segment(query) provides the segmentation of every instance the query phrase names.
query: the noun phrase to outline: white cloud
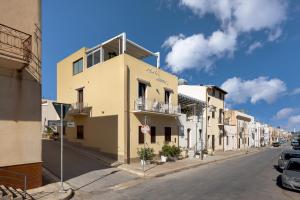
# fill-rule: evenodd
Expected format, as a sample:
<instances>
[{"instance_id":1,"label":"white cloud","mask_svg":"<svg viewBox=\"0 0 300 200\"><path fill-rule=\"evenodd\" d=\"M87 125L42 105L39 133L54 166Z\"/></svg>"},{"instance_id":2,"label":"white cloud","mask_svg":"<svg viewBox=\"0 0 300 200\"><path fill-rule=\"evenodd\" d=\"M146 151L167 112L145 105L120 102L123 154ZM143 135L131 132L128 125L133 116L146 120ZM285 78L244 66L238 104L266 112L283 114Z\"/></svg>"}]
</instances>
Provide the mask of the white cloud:
<instances>
[{"instance_id":1,"label":"white cloud","mask_svg":"<svg viewBox=\"0 0 300 200\"><path fill-rule=\"evenodd\" d=\"M189 8L192 12L200 17L202 17L207 14L213 14L221 23L221 30L216 31L206 38L201 32L190 36L185 36L181 34L169 37L164 43L163 46L171 49L166 58L167 65L175 72L179 72L186 69L197 68L201 70L210 71L216 61L222 57L233 56L234 52L237 48L238 36L243 33L253 31L268 30L268 41L275 41L281 34L282 30L280 27L286 18L287 12L287 3L282 0L253 0L249 1L243 0L180 0L180 6ZM260 46L257 42L256 46L249 47L249 53Z\"/></svg>"},{"instance_id":2,"label":"white cloud","mask_svg":"<svg viewBox=\"0 0 300 200\"><path fill-rule=\"evenodd\" d=\"M295 95L300 94L300 86L299 88L295 88L291 93L291 95Z\"/></svg>"},{"instance_id":3,"label":"white cloud","mask_svg":"<svg viewBox=\"0 0 300 200\"><path fill-rule=\"evenodd\" d=\"M288 120L288 124L287 126L291 129L295 128L298 129L300 128L300 115L293 115L295 116L291 116Z\"/></svg>"},{"instance_id":4,"label":"white cloud","mask_svg":"<svg viewBox=\"0 0 300 200\"><path fill-rule=\"evenodd\" d=\"M197 34L187 37L182 34L169 37L162 46L166 48L170 48L171 50L166 57L166 62L173 72L178 72L182 71L186 69L195 68L201 69L208 72L211 68L215 60L225 56L229 56L232 55L236 47L236 38L237 36L234 30L230 28L226 31L222 31L220 30L213 32L213 34L207 38L202 34Z\"/></svg>"},{"instance_id":5,"label":"white cloud","mask_svg":"<svg viewBox=\"0 0 300 200\"><path fill-rule=\"evenodd\" d=\"M278 111L274 117L274 119L278 119L276 120L282 119L289 118L287 117L291 116L292 112L293 114L295 110L293 108L287 107L288 108L284 108Z\"/></svg>"},{"instance_id":6,"label":"white cloud","mask_svg":"<svg viewBox=\"0 0 300 200\"><path fill-rule=\"evenodd\" d=\"M277 28L277 29L271 31L268 36L268 41L272 42L279 38L282 34L282 29L281 28Z\"/></svg>"},{"instance_id":7,"label":"white cloud","mask_svg":"<svg viewBox=\"0 0 300 200\"><path fill-rule=\"evenodd\" d=\"M280 26L282 22L286 19L287 11L287 5L286 1L282 0L229 0L181 0L180 5L186 7L190 9L196 14L201 17L207 14L213 14L217 19L221 21L223 25L231 24L238 31L246 32L251 31L258 31L264 29L269 29L271 30Z\"/></svg>"},{"instance_id":8,"label":"white cloud","mask_svg":"<svg viewBox=\"0 0 300 200\"><path fill-rule=\"evenodd\" d=\"M239 30L244 32L251 31L258 31L264 29L269 29L271 30L278 27L286 18L287 11L286 10L287 6L284 0L253 0L249 1L241 0L233 0L234 3L233 8L233 14L235 19L234 21L235 27Z\"/></svg>"},{"instance_id":9,"label":"white cloud","mask_svg":"<svg viewBox=\"0 0 300 200\"><path fill-rule=\"evenodd\" d=\"M246 52L247 54L251 54L255 49L260 48L263 46L261 42L255 42L251 44Z\"/></svg>"},{"instance_id":10,"label":"white cloud","mask_svg":"<svg viewBox=\"0 0 300 200\"><path fill-rule=\"evenodd\" d=\"M187 7L192 10L195 14L201 17L205 15L206 14L213 14L220 20L224 23L229 20L232 16L232 13L233 1L229 0L221 0L223 1L215 0L181 0L180 5L183 6Z\"/></svg>"},{"instance_id":11,"label":"white cloud","mask_svg":"<svg viewBox=\"0 0 300 200\"><path fill-rule=\"evenodd\" d=\"M228 79L222 84L221 88L222 88L229 93L226 97L227 101L233 104L238 104L245 103L250 100L251 103L254 104L259 101L265 101L268 103L272 103L286 91L286 86L284 82L276 78L270 79L266 77L259 77L255 79L251 80L243 80L240 78L234 77L229 79Z\"/></svg>"}]
</instances>

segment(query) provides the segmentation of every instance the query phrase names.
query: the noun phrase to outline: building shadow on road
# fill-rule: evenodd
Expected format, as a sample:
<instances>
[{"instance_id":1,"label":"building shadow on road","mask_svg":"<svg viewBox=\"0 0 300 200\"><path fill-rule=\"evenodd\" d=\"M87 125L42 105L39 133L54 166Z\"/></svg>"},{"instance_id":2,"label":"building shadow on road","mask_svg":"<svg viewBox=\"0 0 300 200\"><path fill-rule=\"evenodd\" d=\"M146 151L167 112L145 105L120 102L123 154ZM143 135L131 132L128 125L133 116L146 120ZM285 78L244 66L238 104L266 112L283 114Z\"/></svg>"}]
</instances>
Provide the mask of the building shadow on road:
<instances>
[{"instance_id":1,"label":"building shadow on road","mask_svg":"<svg viewBox=\"0 0 300 200\"><path fill-rule=\"evenodd\" d=\"M299 193L300 195L300 192L298 191L283 187L282 182L281 176L283 176L281 174L277 176L276 182L277 186L284 190L286 190L292 192Z\"/></svg>"},{"instance_id":2,"label":"building shadow on road","mask_svg":"<svg viewBox=\"0 0 300 200\"><path fill-rule=\"evenodd\" d=\"M112 167L107 165L103 162L93 157L90 157L84 154L79 151L69 147L64 146L64 180L68 180L88 173L94 171L107 169ZM43 167L45 168L55 176L60 178L60 143L55 141L47 140L43 140L42 156L43 158ZM46 185L49 181L45 180Z\"/></svg>"}]
</instances>

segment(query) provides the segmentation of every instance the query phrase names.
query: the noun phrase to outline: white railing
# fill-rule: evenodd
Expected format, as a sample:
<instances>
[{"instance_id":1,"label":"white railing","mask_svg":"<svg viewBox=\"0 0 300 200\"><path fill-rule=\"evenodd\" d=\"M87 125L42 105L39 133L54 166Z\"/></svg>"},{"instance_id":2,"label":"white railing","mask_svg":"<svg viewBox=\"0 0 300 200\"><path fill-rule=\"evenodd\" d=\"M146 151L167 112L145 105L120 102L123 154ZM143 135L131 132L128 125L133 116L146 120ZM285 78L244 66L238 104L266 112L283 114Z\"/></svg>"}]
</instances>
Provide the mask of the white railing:
<instances>
[{"instance_id":1,"label":"white railing","mask_svg":"<svg viewBox=\"0 0 300 200\"><path fill-rule=\"evenodd\" d=\"M177 114L181 113L181 109L179 105L173 106L175 105L165 104L164 102L160 102L155 100L152 101L147 99L139 98L135 100L135 104L134 107L135 111L146 111L162 113L171 114Z\"/></svg>"}]
</instances>

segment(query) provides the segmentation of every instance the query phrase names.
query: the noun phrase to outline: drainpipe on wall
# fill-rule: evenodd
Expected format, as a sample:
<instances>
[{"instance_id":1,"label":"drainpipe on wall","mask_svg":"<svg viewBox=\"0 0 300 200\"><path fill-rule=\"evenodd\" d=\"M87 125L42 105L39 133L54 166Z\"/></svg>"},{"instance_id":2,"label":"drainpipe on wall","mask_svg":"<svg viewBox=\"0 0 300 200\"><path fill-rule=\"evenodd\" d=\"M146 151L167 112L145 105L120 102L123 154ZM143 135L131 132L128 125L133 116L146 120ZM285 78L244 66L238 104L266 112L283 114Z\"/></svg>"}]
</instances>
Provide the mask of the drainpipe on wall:
<instances>
[{"instance_id":1,"label":"drainpipe on wall","mask_svg":"<svg viewBox=\"0 0 300 200\"><path fill-rule=\"evenodd\" d=\"M125 65L124 75L124 79L125 83L124 84L125 95L124 110L125 108L124 117L124 132L125 130L124 137L124 156L126 159L126 163L130 164L130 114L129 112L130 106L129 107L130 98L129 92L130 93L129 83L128 85L129 79L129 72L128 67L129 66Z\"/></svg>"}]
</instances>

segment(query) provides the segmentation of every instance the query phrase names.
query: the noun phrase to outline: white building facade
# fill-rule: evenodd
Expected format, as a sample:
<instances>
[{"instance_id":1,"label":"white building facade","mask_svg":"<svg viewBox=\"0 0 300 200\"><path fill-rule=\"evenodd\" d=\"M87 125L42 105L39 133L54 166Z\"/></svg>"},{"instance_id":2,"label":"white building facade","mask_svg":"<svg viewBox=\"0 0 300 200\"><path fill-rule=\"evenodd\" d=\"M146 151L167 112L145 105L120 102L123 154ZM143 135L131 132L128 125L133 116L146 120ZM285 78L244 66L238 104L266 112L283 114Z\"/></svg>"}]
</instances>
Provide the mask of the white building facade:
<instances>
[{"instance_id":1,"label":"white building facade","mask_svg":"<svg viewBox=\"0 0 300 200\"><path fill-rule=\"evenodd\" d=\"M205 107L205 102L193 98L185 95L179 94L178 97L179 104L181 107L181 114L179 117L179 125L180 129L179 134L179 145L182 150L186 150L191 158L198 152L201 153L205 146L205 137L203 133L203 111Z\"/></svg>"},{"instance_id":2,"label":"white building facade","mask_svg":"<svg viewBox=\"0 0 300 200\"><path fill-rule=\"evenodd\" d=\"M206 105L203 111L203 125L202 131L205 143L205 149L210 153L217 151L224 151L224 144L225 140L224 129L224 103L225 95L228 93L217 86L213 85L178 85L178 93L184 95L188 96L206 103Z\"/></svg>"},{"instance_id":3,"label":"white building facade","mask_svg":"<svg viewBox=\"0 0 300 200\"><path fill-rule=\"evenodd\" d=\"M268 125L266 124L262 124L261 129L262 134L261 137L261 146L265 146L270 145L270 130Z\"/></svg>"},{"instance_id":4,"label":"white building facade","mask_svg":"<svg viewBox=\"0 0 300 200\"><path fill-rule=\"evenodd\" d=\"M237 126L229 124L225 124L227 125L224 125L225 133L226 134L225 139L225 151L232 150L236 150L237 148Z\"/></svg>"},{"instance_id":5,"label":"white building facade","mask_svg":"<svg viewBox=\"0 0 300 200\"><path fill-rule=\"evenodd\" d=\"M54 100L42 99L41 107L42 112L41 121L41 132L44 133L42 132L46 131L46 127L48 126L48 121L51 120L59 120L59 116L58 116L56 111L52 103L55 102ZM55 130L55 127L51 127L54 128Z\"/></svg>"},{"instance_id":6,"label":"white building facade","mask_svg":"<svg viewBox=\"0 0 300 200\"><path fill-rule=\"evenodd\" d=\"M260 147L261 145L260 141L261 135L261 123L257 121L254 121L254 147Z\"/></svg>"}]
</instances>

